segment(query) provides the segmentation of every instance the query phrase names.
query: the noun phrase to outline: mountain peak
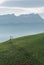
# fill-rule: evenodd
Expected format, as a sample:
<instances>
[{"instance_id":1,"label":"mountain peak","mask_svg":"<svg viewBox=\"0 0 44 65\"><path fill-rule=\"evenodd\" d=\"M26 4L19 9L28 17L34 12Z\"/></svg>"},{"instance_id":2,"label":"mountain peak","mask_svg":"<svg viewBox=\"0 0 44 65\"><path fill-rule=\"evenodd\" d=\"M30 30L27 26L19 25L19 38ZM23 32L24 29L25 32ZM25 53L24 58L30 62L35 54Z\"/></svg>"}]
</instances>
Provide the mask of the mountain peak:
<instances>
[{"instance_id":1,"label":"mountain peak","mask_svg":"<svg viewBox=\"0 0 44 65\"><path fill-rule=\"evenodd\" d=\"M0 16L0 23L4 24L2 23L9 23L7 24L12 23L39 23L44 22L44 20L37 14L35 14L31 13L33 14L28 14L17 16L13 14L1 15Z\"/></svg>"}]
</instances>

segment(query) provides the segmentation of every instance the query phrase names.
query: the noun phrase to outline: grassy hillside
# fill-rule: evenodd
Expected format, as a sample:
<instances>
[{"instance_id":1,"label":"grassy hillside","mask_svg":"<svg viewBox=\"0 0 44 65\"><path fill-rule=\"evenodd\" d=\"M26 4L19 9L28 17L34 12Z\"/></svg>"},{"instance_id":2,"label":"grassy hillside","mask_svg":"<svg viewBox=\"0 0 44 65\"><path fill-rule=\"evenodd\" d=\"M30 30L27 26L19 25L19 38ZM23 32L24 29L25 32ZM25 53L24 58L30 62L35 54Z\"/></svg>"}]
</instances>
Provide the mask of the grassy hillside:
<instances>
[{"instance_id":1,"label":"grassy hillside","mask_svg":"<svg viewBox=\"0 0 44 65\"><path fill-rule=\"evenodd\" d=\"M40 34L38 34L34 35L21 37L16 39L9 40L0 44L0 65L44 65L44 33Z\"/></svg>"}]
</instances>

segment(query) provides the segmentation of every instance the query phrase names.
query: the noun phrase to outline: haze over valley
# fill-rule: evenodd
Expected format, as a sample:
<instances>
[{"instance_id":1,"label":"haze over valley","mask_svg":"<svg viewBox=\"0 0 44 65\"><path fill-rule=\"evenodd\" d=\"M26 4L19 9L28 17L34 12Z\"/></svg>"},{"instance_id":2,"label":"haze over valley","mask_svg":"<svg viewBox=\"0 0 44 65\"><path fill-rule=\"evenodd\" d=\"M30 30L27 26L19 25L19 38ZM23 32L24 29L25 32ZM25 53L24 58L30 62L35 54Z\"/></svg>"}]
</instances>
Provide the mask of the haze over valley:
<instances>
[{"instance_id":1,"label":"haze over valley","mask_svg":"<svg viewBox=\"0 0 44 65\"><path fill-rule=\"evenodd\" d=\"M31 35L33 34L42 33L44 32L44 19L43 19L39 16L41 15L35 14L31 13L33 14L26 14L18 16L16 16L13 14L4 15L0 15L0 42L3 41L8 40L10 37L11 36L14 38L22 36L28 35L32 34Z\"/></svg>"}]
</instances>

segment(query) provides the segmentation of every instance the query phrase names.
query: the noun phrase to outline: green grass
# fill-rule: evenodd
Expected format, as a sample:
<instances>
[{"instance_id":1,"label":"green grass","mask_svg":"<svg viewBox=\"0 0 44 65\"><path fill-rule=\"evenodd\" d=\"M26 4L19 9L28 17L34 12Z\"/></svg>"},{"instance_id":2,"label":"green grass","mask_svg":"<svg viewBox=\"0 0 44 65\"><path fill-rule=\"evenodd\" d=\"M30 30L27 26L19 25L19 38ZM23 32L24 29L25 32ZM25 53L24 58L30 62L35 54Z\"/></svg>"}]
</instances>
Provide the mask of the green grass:
<instances>
[{"instance_id":1,"label":"green grass","mask_svg":"<svg viewBox=\"0 0 44 65\"><path fill-rule=\"evenodd\" d=\"M5 42L1 43L0 44L0 65L44 65L44 33L39 34L33 35L21 37L20 38L12 39L11 41L9 40Z\"/></svg>"}]
</instances>

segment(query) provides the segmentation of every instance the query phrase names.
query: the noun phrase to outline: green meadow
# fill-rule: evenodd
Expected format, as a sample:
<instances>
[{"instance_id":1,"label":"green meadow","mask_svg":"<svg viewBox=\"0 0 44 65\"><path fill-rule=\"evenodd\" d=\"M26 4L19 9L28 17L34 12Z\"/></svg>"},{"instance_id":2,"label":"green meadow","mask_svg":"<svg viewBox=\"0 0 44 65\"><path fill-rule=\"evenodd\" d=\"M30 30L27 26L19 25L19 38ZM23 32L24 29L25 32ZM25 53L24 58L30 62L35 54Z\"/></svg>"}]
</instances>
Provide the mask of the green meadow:
<instances>
[{"instance_id":1,"label":"green meadow","mask_svg":"<svg viewBox=\"0 0 44 65\"><path fill-rule=\"evenodd\" d=\"M9 40L2 43L0 43L0 65L44 65L44 33L39 33L41 34L38 34L26 36L21 37L14 39Z\"/></svg>"}]
</instances>

